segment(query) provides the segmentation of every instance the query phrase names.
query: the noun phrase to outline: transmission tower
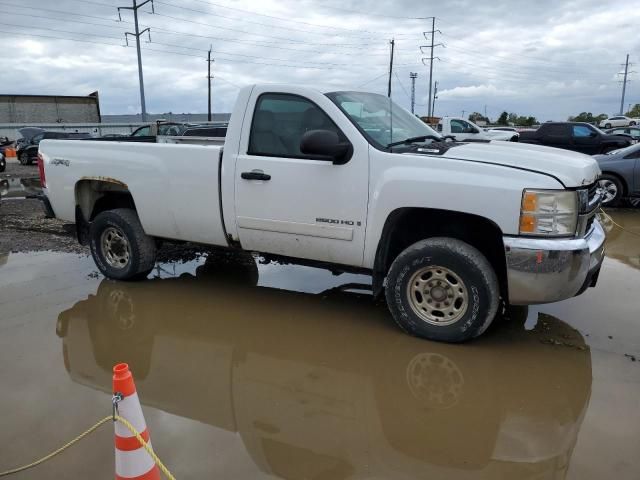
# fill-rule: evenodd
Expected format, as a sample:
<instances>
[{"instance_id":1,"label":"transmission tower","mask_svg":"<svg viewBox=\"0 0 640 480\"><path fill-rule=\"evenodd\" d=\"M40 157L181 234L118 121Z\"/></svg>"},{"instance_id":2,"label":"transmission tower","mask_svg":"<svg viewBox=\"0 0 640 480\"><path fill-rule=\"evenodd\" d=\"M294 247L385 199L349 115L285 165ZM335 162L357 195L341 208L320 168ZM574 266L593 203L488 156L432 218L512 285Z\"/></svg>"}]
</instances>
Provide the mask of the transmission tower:
<instances>
[{"instance_id":1,"label":"transmission tower","mask_svg":"<svg viewBox=\"0 0 640 480\"><path fill-rule=\"evenodd\" d=\"M441 60L437 57L434 57L434 48L440 46L444 48L446 46L442 43L435 43L435 33L443 33L439 30L436 30L435 25L436 17L425 17L427 18L431 18L432 22L432 26L431 30L423 33L426 40L430 41L430 45L419 46L422 54L425 48L430 48L430 54L429 58L422 58L423 65L427 59L429 62L429 81L428 104L428 109L427 116L431 117L433 113L432 106L433 69L433 65L434 59Z\"/></svg>"},{"instance_id":2,"label":"transmission tower","mask_svg":"<svg viewBox=\"0 0 640 480\"><path fill-rule=\"evenodd\" d=\"M141 54L140 41L140 36L147 32L149 36L149 41L151 41L150 33L150 29L146 28L141 31L139 30L138 17L138 9L149 3L151 3L152 12L155 13L154 8L153 0L146 0L141 3L137 3L137 0L132 0L133 6L131 7L117 7L119 18L121 21L120 10L132 10L134 15L134 22L135 32L125 32L125 40L128 47L128 36L130 35L134 36L136 40L137 56L139 79L141 110L142 122L146 121L146 106L145 99L143 75Z\"/></svg>"},{"instance_id":3,"label":"transmission tower","mask_svg":"<svg viewBox=\"0 0 640 480\"><path fill-rule=\"evenodd\" d=\"M411 114L416 113L414 112L415 102L415 82L418 74L413 72L412 71L409 75L411 80Z\"/></svg>"}]
</instances>

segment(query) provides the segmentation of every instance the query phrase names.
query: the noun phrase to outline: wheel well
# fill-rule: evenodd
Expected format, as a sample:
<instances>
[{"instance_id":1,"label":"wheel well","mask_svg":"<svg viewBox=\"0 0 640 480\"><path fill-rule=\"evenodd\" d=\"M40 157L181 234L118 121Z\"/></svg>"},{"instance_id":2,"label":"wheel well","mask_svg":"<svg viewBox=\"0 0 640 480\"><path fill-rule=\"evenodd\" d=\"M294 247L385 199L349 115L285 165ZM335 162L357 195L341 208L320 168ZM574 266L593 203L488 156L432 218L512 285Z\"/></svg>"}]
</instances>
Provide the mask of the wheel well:
<instances>
[{"instance_id":1,"label":"wheel well","mask_svg":"<svg viewBox=\"0 0 640 480\"><path fill-rule=\"evenodd\" d=\"M623 186L623 196L626 196L628 193L628 186L624 178L624 177L617 173L610 171L604 171L603 170L602 175L609 175L615 177L620 181L622 186Z\"/></svg>"},{"instance_id":2,"label":"wheel well","mask_svg":"<svg viewBox=\"0 0 640 480\"><path fill-rule=\"evenodd\" d=\"M95 216L104 211L117 208L131 208L135 210L135 203L131 194L128 189L127 185L114 179L83 179L76 184L75 192L76 204L85 222L89 222L93 220Z\"/></svg>"},{"instance_id":3,"label":"wheel well","mask_svg":"<svg viewBox=\"0 0 640 480\"><path fill-rule=\"evenodd\" d=\"M379 295L382 291L382 283L391 265L397 256L405 249L418 241L432 237L452 237L466 242L478 249L488 260L494 268L499 280L501 295L507 299L507 280L504 245L501 230L495 223L488 219L476 215L446 210L417 208L402 208L392 212L386 220L377 250L374 264L373 279L374 295Z\"/></svg>"}]
</instances>

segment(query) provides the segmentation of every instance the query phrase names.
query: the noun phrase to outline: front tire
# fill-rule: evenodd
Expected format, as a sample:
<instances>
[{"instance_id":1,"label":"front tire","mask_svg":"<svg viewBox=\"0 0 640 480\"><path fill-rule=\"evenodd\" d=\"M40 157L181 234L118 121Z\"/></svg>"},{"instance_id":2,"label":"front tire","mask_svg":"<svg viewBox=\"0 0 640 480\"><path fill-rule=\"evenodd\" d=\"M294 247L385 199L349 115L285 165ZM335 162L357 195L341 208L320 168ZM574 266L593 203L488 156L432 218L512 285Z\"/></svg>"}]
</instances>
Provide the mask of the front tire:
<instances>
[{"instance_id":1,"label":"front tire","mask_svg":"<svg viewBox=\"0 0 640 480\"><path fill-rule=\"evenodd\" d=\"M604 192L604 198L602 204L603 207L614 207L620 204L623 194L624 188L620 179L613 175L607 174L603 174L598 181L600 187Z\"/></svg>"},{"instance_id":2,"label":"front tire","mask_svg":"<svg viewBox=\"0 0 640 480\"><path fill-rule=\"evenodd\" d=\"M1 158L0 159L0 172L4 172L6 169L6 161L4 157L3 157Z\"/></svg>"},{"instance_id":3,"label":"front tire","mask_svg":"<svg viewBox=\"0 0 640 480\"><path fill-rule=\"evenodd\" d=\"M631 121L629 125L631 126L635 126L636 124L636 122L635 121Z\"/></svg>"},{"instance_id":4,"label":"front tire","mask_svg":"<svg viewBox=\"0 0 640 480\"><path fill-rule=\"evenodd\" d=\"M90 227L90 246L93 258L98 268L106 277L117 280L134 280L146 278L154 267L156 255L156 244L153 238L145 234L136 212L131 209L121 208L102 212L97 215Z\"/></svg>"},{"instance_id":5,"label":"front tire","mask_svg":"<svg viewBox=\"0 0 640 480\"><path fill-rule=\"evenodd\" d=\"M440 237L420 241L407 248L394 261L387 276L386 297L389 309L396 323L407 333L432 340L455 343L469 340L482 334L492 322L497 313L499 304L499 292L497 276L489 262L477 249L462 241L452 238Z\"/></svg>"},{"instance_id":6,"label":"front tire","mask_svg":"<svg viewBox=\"0 0 640 480\"><path fill-rule=\"evenodd\" d=\"M606 129L610 129L612 127L610 123L606 123L605 126Z\"/></svg>"}]
</instances>

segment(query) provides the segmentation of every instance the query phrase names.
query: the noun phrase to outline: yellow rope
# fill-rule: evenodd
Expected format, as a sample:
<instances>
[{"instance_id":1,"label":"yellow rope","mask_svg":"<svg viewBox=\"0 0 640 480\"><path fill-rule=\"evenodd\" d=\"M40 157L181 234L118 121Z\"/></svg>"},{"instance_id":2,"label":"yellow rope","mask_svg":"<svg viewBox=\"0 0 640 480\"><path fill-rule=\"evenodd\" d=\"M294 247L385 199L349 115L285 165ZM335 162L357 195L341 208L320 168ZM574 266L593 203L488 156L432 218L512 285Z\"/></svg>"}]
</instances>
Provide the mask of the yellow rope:
<instances>
[{"instance_id":1,"label":"yellow rope","mask_svg":"<svg viewBox=\"0 0 640 480\"><path fill-rule=\"evenodd\" d=\"M601 208L600 209L600 213L606 217L613 225L619 228L627 233L632 234L630 235L640 236L640 233L635 232L628 229L624 227L618 223L608 214Z\"/></svg>"},{"instance_id":2,"label":"yellow rope","mask_svg":"<svg viewBox=\"0 0 640 480\"><path fill-rule=\"evenodd\" d=\"M99 421L88 429L64 445L47 455L29 464L9 470L0 473L0 477L11 475L34 467L43 463L61 453L87 436L95 431L101 426L113 420L114 416L107 416ZM120 422L134 435L141 445L153 459L155 463L169 480L175 480L175 478L147 443L129 421L119 415L115 415L115 419Z\"/></svg>"}]
</instances>

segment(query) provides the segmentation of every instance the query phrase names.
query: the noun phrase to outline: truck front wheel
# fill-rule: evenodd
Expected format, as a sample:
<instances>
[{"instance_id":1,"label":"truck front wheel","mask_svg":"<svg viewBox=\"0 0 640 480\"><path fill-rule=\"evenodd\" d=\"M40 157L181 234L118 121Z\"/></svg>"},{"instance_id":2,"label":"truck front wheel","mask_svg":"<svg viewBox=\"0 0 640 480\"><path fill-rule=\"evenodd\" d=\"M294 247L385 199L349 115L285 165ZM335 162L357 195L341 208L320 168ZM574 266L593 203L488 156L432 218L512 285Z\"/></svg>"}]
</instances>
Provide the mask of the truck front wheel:
<instances>
[{"instance_id":1,"label":"truck front wheel","mask_svg":"<svg viewBox=\"0 0 640 480\"><path fill-rule=\"evenodd\" d=\"M90 227L90 246L93 258L100 271L108 278L119 280L135 280L145 278L154 267L156 255L156 244L153 238L145 234L135 211L127 208L121 208L102 212L96 216Z\"/></svg>"},{"instance_id":2,"label":"truck front wheel","mask_svg":"<svg viewBox=\"0 0 640 480\"><path fill-rule=\"evenodd\" d=\"M462 241L453 238L439 237L420 241L407 248L394 261L387 276L386 295L388 306L397 324L407 333L432 340L448 342L463 342L478 336L486 330L496 315L499 303L498 281L494 270L488 261L477 249Z\"/></svg>"}]
</instances>

